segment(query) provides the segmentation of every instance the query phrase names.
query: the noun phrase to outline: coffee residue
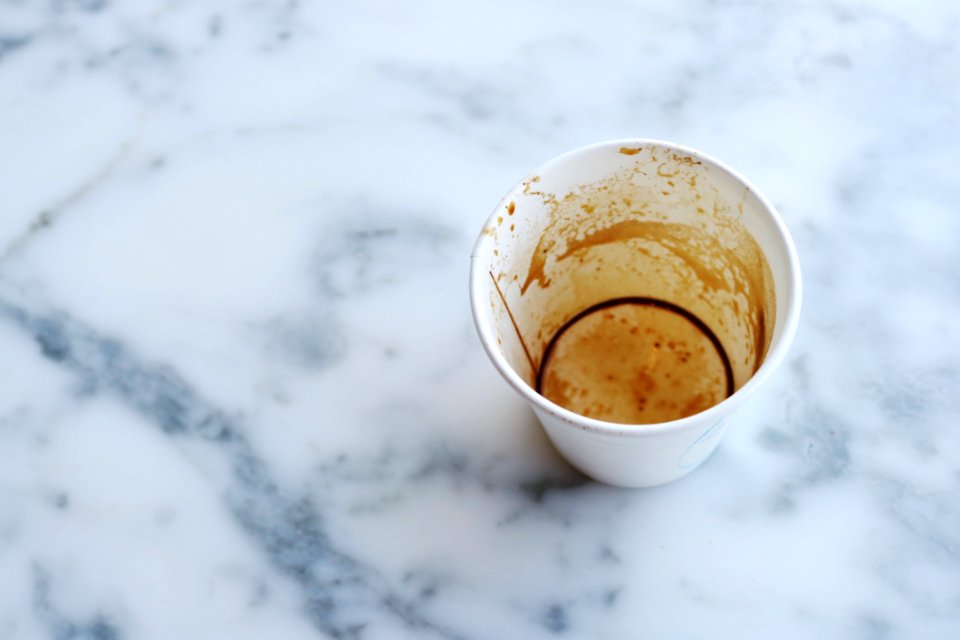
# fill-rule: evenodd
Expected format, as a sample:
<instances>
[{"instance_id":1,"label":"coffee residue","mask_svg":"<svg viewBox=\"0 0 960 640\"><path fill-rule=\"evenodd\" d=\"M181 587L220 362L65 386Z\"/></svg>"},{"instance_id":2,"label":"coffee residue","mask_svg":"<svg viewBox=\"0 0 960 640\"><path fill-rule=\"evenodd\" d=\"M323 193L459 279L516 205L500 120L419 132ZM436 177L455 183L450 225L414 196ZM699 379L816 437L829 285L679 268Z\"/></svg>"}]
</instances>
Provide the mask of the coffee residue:
<instances>
[{"instance_id":1,"label":"coffee residue","mask_svg":"<svg viewBox=\"0 0 960 640\"><path fill-rule=\"evenodd\" d=\"M761 366L769 335L767 324L773 322L772 281L763 253L739 220L743 208L720 197L708 180L697 180L703 161L675 152L658 158L653 149L622 147L618 152L632 157L646 150L656 169L653 176L646 172L649 162L640 161L599 182L581 185L564 196L533 189L540 176L535 176L524 183L524 194L538 196L552 213L533 250L519 293L522 300L535 282L544 291L554 282L583 281L583 276L574 277L571 270L600 269L606 253L597 250L605 246L621 246L614 255L624 256L624 250L648 256L670 255L685 266L685 271L673 265L664 272L649 273L649 278L673 278L673 288L699 298L700 315L723 335L743 345L728 351L736 356L739 385ZM547 337L540 326L537 340L545 340L564 320L548 319ZM674 221L672 210L678 207L685 212L682 223ZM677 184L689 185L692 191L675 191ZM580 259L569 266L564 261L575 255ZM524 321L521 325L528 330L538 330ZM587 306L596 302L595 298L586 302Z\"/></svg>"},{"instance_id":2,"label":"coffee residue","mask_svg":"<svg viewBox=\"0 0 960 640\"><path fill-rule=\"evenodd\" d=\"M733 379L730 362L717 337L701 320L684 309L660 300L641 298L608 300L581 312L561 327L548 344L537 378L536 390L550 400L581 415L608 421L629 424L646 424L671 421L703 411L733 394Z\"/></svg>"},{"instance_id":3,"label":"coffee residue","mask_svg":"<svg viewBox=\"0 0 960 640\"><path fill-rule=\"evenodd\" d=\"M700 280L708 289L723 289L726 285L721 277L706 266L702 257L695 255L688 249L693 239L690 227L684 225L660 222L652 222L640 220L625 220L587 234L583 239L568 239L565 251L557 257L558 261L566 258L580 250L605 244L635 239L641 239L654 241L684 261L697 275ZM702 242L706 240L712 244L718 245L714 239L695 238ZM720 246L712 246L711 251L719 250Z\"/></svg>"},{"instance_id":4,"label":"coffee residue","mask_svg":"<svg viewBox=\"0 0 960 640\"><path fill-rule=\"evenodd\" d=\"M532 256L526 279L522 285L520 291L521 295L525 294L529 286L535 281L539 283L541 288L549 287L550 281L545 272L545 267L547 258L556 243L556 240L548 237L546 233L541 236Z\"/></svg>"}]
</instances>

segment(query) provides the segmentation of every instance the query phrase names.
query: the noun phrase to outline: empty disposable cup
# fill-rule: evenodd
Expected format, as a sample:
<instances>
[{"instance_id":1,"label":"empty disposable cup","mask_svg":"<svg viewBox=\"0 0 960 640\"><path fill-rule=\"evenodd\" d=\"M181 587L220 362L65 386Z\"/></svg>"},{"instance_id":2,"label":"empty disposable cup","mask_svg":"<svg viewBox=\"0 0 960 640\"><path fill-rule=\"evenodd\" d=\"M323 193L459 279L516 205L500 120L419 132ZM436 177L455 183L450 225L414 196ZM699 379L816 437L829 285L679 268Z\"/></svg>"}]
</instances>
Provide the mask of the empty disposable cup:
<instances>
[{"instance_id":1,"label":"empty disposable cup","mask_svg":"<svg viewBox=\"0 0 960 640\"><path fill-rule=\"evenodd\" d=\"M652 486L680 478L701 464L715 450L734 412L758 390L782 362L795 333L800 313L801 277L795 247L785 225L771 203L742 176L719 161L690 148L656 140L632 139L601 143L574 150L546 163L511 189L485 223L472 255L470 287L472 310L481 342L499 372L529 403L556 447L572 464L597 480L621 486Z\"/></svg>"}]
</instances>

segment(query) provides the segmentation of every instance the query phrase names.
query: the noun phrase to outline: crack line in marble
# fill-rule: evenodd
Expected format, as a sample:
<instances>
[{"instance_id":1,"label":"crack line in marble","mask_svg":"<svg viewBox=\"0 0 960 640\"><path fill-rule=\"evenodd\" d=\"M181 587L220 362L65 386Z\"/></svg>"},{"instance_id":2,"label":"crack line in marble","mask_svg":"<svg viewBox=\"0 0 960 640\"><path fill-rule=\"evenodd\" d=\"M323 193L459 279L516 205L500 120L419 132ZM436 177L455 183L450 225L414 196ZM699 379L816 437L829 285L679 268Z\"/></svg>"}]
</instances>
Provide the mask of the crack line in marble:
<instances>
[{"instance_id":1,"label":"crack line in marble","mask_svg":"<svg viewBox=\"0 0 960 640\"><path fill-rule=\"evenodd\" d=\"M51 205L40 210L26 228L10 242L0 255L0 262L5 261L15 255L28 245L30 241L43 231L56 223L71 206L81 201L96 188L109 178L128 155L133 146L132 140L126 140L117 148L116 152L91 175Z\"/></svg>"}]
</instances>

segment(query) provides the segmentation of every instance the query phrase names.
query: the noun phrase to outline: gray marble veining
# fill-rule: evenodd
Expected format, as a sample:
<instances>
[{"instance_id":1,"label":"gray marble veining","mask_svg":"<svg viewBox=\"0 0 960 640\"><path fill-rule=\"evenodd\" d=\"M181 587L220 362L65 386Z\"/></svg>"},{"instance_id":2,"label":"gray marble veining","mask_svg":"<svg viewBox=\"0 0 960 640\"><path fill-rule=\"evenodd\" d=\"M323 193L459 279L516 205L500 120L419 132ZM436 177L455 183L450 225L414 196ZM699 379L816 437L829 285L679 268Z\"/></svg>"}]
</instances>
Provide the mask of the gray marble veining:
<instances>
[{"instance_id":1,"label":"gray marble veining","mask_svg":"<svg viewBox=\"0 0 960 640\"><path fill-rule=\"evenodd\" d=\"M960 183L960 10L946 2L809 3L685 2L653 7L638 3L194 3L82 1L3 4L0 24L0 639L334 638L372 640L402 638L946 638L960 626ZM702 468L682 482L642 492L588 482L556 456L527 409L491 368L474 334L466 294L469 251L487 213L513 182L553 155L583 144L626 135L676 140L720 157L751 178L778 205L797 242L805 277L804 314L789 362Z\"/></svg>"}]
</instances>

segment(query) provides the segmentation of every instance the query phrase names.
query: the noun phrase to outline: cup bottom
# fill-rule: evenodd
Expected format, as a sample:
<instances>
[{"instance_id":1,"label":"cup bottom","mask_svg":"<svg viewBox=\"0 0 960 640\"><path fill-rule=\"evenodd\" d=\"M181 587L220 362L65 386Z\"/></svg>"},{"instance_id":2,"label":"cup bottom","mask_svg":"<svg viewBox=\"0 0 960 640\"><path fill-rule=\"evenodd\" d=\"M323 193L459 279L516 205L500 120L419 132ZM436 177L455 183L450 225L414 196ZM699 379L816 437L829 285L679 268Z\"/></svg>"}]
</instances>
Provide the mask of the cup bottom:
<instances>
[{"instance_id":1,"label":"cup bottom","mask_svg":"<svg viewBox=\"0 0 960 640\"><path fill-rule=\"evenodd\" d=\"M553 402L583 416L623 424L648 424L672 421L698 413L720 402L733 393L733 378L729 359L719 340L707 325L690 312L676 305L652 298L630 297L611 300L593 306L576 315L559 329L548 344L537 376L536 391Z\"/></svg>"}]
</instances>

